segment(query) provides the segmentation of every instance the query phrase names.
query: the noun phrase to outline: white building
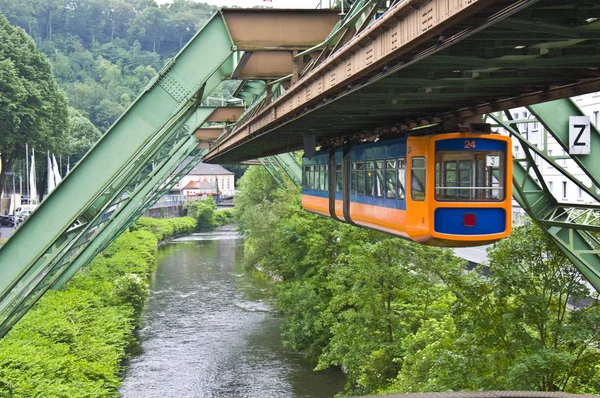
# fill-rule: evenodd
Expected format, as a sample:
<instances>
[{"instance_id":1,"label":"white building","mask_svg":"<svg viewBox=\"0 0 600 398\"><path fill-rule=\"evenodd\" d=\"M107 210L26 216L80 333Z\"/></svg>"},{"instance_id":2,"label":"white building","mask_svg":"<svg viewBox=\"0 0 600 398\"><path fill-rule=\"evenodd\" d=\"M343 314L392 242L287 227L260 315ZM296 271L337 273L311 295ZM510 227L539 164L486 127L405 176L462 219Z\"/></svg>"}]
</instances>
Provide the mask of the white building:
<instances>
[{"instance_id":1,"label":"white building","mask_svg":"<svg viewBox=\"0 0 600 398\"><path fill-rule=\"evenodd\" d=\"M561 145L548 134L541 123L536 121L518 124L519 131L531 143L556 161L557 165L562 167L586 186L591 188L591 181L571 158ZM551 164L535 154L534 157L538 167L543 175L549 190L559 202L578 203L595 203L594 199L589 196ZM580 109L589 117L591 122L597 129L600 116L600 91L572 98ZM536 118L524 107L511 109L512 118L520 120ZM524 152L519 142L513 138L513 155L518 158L523 156Z\"/></svg>"},{"instance_id":2,"label":"white building","mask_svg":"<svg viewBox=\"0 0 600 398\"><path fill-rule=\"evenodd\" d=\"M222 197L235 196L235 184L234 173L229 171L218 165L199 163L171 189L171 194L179 194L191 196L196 196L210 194L218 194Z\"/></svg>"}]
</instances>

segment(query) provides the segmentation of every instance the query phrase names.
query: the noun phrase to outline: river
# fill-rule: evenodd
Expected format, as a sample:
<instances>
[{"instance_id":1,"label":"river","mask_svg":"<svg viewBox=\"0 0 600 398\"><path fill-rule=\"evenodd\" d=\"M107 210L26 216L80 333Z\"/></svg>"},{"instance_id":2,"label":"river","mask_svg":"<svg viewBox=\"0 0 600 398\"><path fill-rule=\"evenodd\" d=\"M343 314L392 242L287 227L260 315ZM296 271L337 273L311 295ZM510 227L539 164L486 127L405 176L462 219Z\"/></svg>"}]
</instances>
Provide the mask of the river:
<instances>
[{"instance_id":1,"label":"river","mask_svg":"<svg viewBox=\"0 0 600 398\"><path fill-rule=\"evenodd\" d=\"M172 397L243 397L248 398L287 397L332 397L343 389L344 375L339 371L313 372L313 365L299 355L283 348L280 333L282 319L271 303L271 291L269 283L246 271L242 264L242 241L236 232L227 229L207 234L195 234L177 240L159 249L157 269L151 281L151 294L140 332L141 352L129 360L121 392L123 398Z\"/></svg>"}]
</instances>

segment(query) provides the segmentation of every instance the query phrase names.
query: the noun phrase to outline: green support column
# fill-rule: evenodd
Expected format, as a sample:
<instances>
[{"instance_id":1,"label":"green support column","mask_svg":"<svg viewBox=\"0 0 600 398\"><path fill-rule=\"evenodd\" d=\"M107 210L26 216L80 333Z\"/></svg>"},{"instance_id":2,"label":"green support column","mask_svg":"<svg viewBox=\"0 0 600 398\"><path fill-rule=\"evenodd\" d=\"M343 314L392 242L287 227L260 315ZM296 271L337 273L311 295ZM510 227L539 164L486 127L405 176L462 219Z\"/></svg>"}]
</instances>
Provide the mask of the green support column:
<instances>
[{"instance_id":1,"label":"green support column","mask_svg":"<svg viewBox=\"0 0 600 398\"><path fill-rule=\"evenodd\" d=\"M279 170L277 168L273 162L269 157L258 159L279 186L283 186L283 180Z\"/></svg>"},{"instance_id":2,"label":"green support column","mask_svg":"<svg viewBox=\"0 0 600 398\"><path fill-rule=\"evenodd\" d=\"M530 123L536 120L512 120L511 112L505 112L505 119L500 115L487 115L519 142L525 153L525 157L513 159L513 174L514 198L528 214L550 237L595 288L600 292L600 243L594 233L600 232L600 206L592 204L572 203L562 203L557 201L546 185L543 175L536 162L535 157L542 159L591 196L597 199L596 182L591 188L587 187L557 163L555 157L550 156L545 148L538 148L519 131L517 124ZM536 119L545 126L549 135L557 140L568 152L568 116L581 116L581 111L569 100L561 100L536 105L530 108ZM600 169L590 154L580 158L576 155L572 157L582 170L593 182L598 181ZM600 150L600 142L598 142L598 133L595 129L591 134L597 137L592 139L592 144L596 151Z\"/></svg>"},{"instance_id":3,"label":"green support column","mask_svg":"<svg viewBox=\"0 0 600 398\"><path fill-rule=\"evenodd\" d=\"M186 157L195 150L197 143L196 139L192 136L186 142L177 152L173 154L171 160L158 170L147 184L143 186L126 206L118 212L114 218L103 230L77 259L71 263L68 270L56 281L52 287L54 289L61 288L81 267L86 265L98 254L103 250L126 229L134 222L160 198L164 192L158 189L168 180L175 184L183 175L180 173L174 174L177 168ZM206 151L201 149L194 157L195 160L190 161L189 164L197 164L198 160Z\"/></svg>"},{"instance_id":4,"label":"green support column","mask_svg":"<svg viewBox=\"0 0 600 398\"><path fill-rule=\"evenodd\" d=\"M206 150L196 151L197 141L192 133L213 113L214 108L199 108L186 122L185 134L177 145L164 155L163 163L157 164L145 180L137 182L137 189L124 205L114 210L109 220L102 225L102 229L82 252L78 254L77 259L71 259L71 263L61 277L54 282L52 288L60 288L74 275L79 268L89 262L125 229L158 200L163 194L163 187L166 183L169 188L185 174L175 173L177 167L181 165L191 153L197 152L195 159L203 154ZM182 166L182 170L187 169Z\"/></svg>"},{"instance_id":5,"label":"green support column","mask_svg":"<svg viewBox=\"0 0 600 398\"><path fill-rule=\"evenodd\" d=\"M0 332L5 333L9 316L11 324L23 314L22 310L14 312L15 308L25 309L32 305L48 287L48 283L59 278L67 268L65 264L77 257L100 231L111 211L127 202L135 189L152 172L155 162L179 140L178 132L182 122L191 116L195 109L222 80L231 74L233 46L222 16L217 13L177 56L165 67L128 110L110 129L80 163L17 231L0 251Z\"/></svg>"},{"instance_id":6,"label":"green support column","mask_svg":"<svg viewBox=\"0 0 600 398\"><path fill-rule=\"evenodd\" d=\"M272 156L273 160L296 185L301 186L302 184L302 168L301 166L291 153L285 153Z\"/></svg>"}]
</instances>

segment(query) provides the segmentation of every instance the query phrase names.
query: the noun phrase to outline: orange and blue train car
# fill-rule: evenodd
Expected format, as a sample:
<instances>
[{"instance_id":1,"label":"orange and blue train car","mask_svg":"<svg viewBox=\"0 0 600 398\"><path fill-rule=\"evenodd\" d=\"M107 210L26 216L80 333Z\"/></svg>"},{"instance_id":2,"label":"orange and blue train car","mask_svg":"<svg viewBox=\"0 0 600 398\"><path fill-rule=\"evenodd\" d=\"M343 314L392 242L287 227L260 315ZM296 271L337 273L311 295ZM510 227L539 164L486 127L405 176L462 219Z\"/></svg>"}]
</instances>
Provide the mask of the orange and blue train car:
<instances>
[{"instance_id":1,"label":"orange and blue train car","mask_svg":"<svg viewBox=\"0 0 600 398\"><path fill-rule=\"evenodd\" d=\"M447 133L427 136L412 136L350 146L318 152L311 158L303 157L303 176L302 205L304 209L350 224L382 231L424 244L438 246L473 246L491 243L508 236L511 232L512 216L512 159L510 138L495 134Z\"/></svg>"}]
</instances>

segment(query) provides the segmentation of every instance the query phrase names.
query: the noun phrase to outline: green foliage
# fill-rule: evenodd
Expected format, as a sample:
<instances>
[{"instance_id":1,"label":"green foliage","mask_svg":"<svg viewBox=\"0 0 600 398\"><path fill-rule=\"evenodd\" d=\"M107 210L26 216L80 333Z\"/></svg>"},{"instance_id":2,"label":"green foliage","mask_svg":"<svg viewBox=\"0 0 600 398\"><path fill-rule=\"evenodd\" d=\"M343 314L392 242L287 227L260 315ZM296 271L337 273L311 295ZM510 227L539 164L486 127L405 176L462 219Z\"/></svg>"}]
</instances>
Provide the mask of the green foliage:
<instances>
[{"instance_id":1,"label":"green foliage","mask_svg":"<svg viewBox=\"0 0 600 398\"><path fill-rule=\"evenodd\" d=\"M214 212L213 220L216 227L230 224L234 222L234 215L233 211L228 209L223 209L225 210L218 210Z\"/></svg>"},{"instance_id":2,"label":"green foliage","mask_svg":"<svg viewBox=\"0 0 600 398\"><path fill-rule=\"evenodd\" d=\"M26 144L41 150L58 150L64 143L68 127L66 98L54 80L48 60L36 47L34 42L22 29L11 26L5 17L0 13L0 132L0 192L2 191L6 172L11 170L15 161L24 153Z\"/></svg>"},{"instance_id":3,"label":"green foliage","mask_svg":"<svg viewBox=\"0 0 600 398\"><path fill-rule=\"evenodd\" d=\"M188 216L196 220L196 230L201 232L210 231L219 225L215 220L215 215L217 207L212 196L208 196L206 199L193 202L189 202L184 205L184 208L187 212Z\"/></svg>"},{"instance_id":4,"label":"green foliage","mask_svg":"<svg viewBox=\"0 0 600 398\"><path fill-rule=\"evenodd\" d=\"M67 138L66 147L63 152L70 157L71 164L74 164L79 161L96 142L100 139L101 135L97 128L77 110L73 108L69 108L69 132Z\"/></svg>"},{"instance_id":5,"label":"green foliage","mask_svg":"<svg viewBox=\"0 0 600 398\"><path fill-rule=\"evenodd\" d=\"M54 75L67 94L71 106L75 107L101 131L106 131L168 59L174 56L207 20L216 8L207 4L181 0L159 7L154 0L145 1L133 0L91 0L80 2L65 0L21 0L0 0L0 12L4 13L11 23L25 29L37 43L39 48L51 58ZM1 70L9 67L0 68L0 74L7 75ZM19 96L19 89L13 94Z\"/></svg>"},{"instance_id":6,"label":"green foliage","mask_svg":"<svg viewBox=\"0 0 600 398\"><path fill-rule=\"evenodd\" d=\"M347 393L357 394L476 390L542 390L599 393L598 363L600 358L600 306L597 300L582 308L573 307L591 294L578 272L538 228L532 225L516 229L511 237L496 244L489 253L490 274L484 277L479 270L465 272L463 261L456 258L451 251L422 246L380 233L349 226L300 210L297 187L276 188L266 170L252 167L240 180L235 215L246 237L244 245L246 266L258 268L276 280L278 306L288 315L282 329L284 344L316 360L317 370L337 365L347 372Z\"/></svg>"},{"instance_id":7,"label":"green foliage","mask_svg":"<svg viewBox=\"0 0 600 398\"><path fill-rule=\"evenodd\" d=\"M131 231L136 231L141 230L150 232L157 237L160 242L172 236L178 236L192 233L196 228L196 220L191 217L181 217L179 218L164 219L142 218L138 219L130 228Z\"/></svg>"},{"instance_id":8,"label":"green foliage","mask_svg":"<svg viewBox=\"0 0 600 398\"><path fill-rule=\"evenodd\" d=\"M149 293L148 278L154 265L158 236L141 227L135 232L126 232L119 237L86 268L77 273L64 289L47 293L0 342L0 397L118 397L117 389L121 383L120 375L127 348L133 340L132 332L139 323L144 306ZM172 220L173 230L193 229L193 219Z\"/></svg>"}]
</instances>

